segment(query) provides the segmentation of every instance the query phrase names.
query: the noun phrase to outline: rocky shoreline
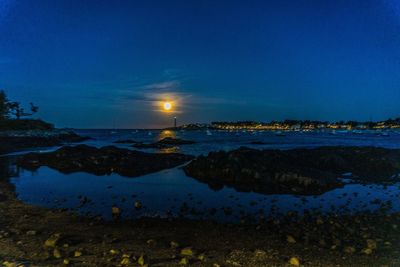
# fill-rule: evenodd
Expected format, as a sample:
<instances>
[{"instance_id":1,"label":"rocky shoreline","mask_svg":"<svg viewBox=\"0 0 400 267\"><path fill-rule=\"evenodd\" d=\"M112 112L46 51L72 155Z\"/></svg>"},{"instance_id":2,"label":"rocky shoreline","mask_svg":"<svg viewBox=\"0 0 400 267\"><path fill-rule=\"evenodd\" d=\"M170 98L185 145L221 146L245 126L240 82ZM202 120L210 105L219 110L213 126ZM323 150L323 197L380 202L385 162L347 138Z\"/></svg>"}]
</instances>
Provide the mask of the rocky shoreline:
<instances>
[{"instance_id":1,"label":"rocky shoreline","mask_svg":"<svg viewBox=\"0 0 400 267\"><path fill-rule=\"evenodd\" d=\"M20 151L21 150L33 148L46 147L59 146L65 144L82 142L92 138L88 137L82 137L71 131L63 130L33 130L29 131L0 131L0 155L3 154Z\"/></svg>"},{"instance_id":2,"label":"rocky shoreline","mask_svg":"<svg viewBox=\"0 0 400 267\"><path fill-rule=\"evenodd\" d=\"M262 193L272 193L277 194L284 193L309 195L318 194L343 186L339 178L345 173L351 173L350 178L358 182L390 183L400 181L400 150L396 150L371 147L323 147L312 149L275 150L258 150L243 147L229 152L222 151L209 153L206 157L200 156L184 167L186 174L208 184L213 188L218 189L226 185L233 187L239 191L252 191Z\"/></svg>"}]
</instances>

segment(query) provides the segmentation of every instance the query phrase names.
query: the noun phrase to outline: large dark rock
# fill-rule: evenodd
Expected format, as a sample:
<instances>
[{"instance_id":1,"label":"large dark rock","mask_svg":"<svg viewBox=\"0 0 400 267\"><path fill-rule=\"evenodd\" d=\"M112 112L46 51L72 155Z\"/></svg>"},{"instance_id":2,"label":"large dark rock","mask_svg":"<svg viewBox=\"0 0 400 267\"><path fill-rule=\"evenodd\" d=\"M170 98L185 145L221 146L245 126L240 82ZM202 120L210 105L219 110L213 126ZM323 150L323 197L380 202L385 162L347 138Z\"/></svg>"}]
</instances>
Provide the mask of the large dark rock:
<instances>
[{"instance_id":1,"label":"large dark rock","mask_svg":"<svg viewBox=\"0 0 400 267\"><path fill-rule=\"evenodd\" d=\"M166 137L156 142L160 144L171 145L176 145L193 144L197 142L190 140L178 139L180 138L178 138Z\"/></svg>"},{"instance_id":2,"label":"large dark rock","mask_svg":"<svg viewBox=\"0 0 400 267\"><path fill-rule=\"evenodd\" d=\"M398 173L400 173L400 150L392 150L380 148L364 147L322 147L314 149L274 150L261 150L242 148L229 152L211 152L207 157L201 156L183 168L187 175L207 183L212 187L219 188L225 185L231 186L241 191L251 191L264 193L320 194L343 185L338 178L344 173L349 172L353 174L352 179L368 182L384 182L399 180Z\"/></svg>"},{"instance_id":3,"label":"large dark rock","mask_svg":"<svg viewBox=\"0 0 400 267\"><path fill-rule=\"evenodd\" d=\"M129 139L125 139L123 140L118 140L113 142L113 143L120 144L133 144L140 143L134 140Z\"/></svg>"},{"instance_id":4,"label":"large dark rock","mask_svg":"<svg viewBox=\"0 0 400 267\"><path fill-rule=\"evenodd\" d=\"M153 148L160 149L167 148L179 145L193 144L197 142L194 141L181 139L169 137L166 137L154 143L148 143L150 144L142 143L136 143L132 145L133 147L141 149L144 148Z\"/></svg>"},{"instance_id":5,"label":"large dark rock","mask_svg":"<svg viewBox=\"0 0 400 267\"><path fill-rule=\"evenodd\" d=\"M20 157L17 161L17 164L27 169L36 169L41 166L47 166L58 170L64 173L69 173L82 171L92 173L98 175L103 175L113 173L117 173L124 176L133 177L138 176L172 167L178 166L192 159L194 157L186 155L173 153L169 154L159 154L147 153L125 149L117 148L113 146L109 146L101 148L97 148L85 145L79 145L77 146L66 146L61 148L56 151L48 153L30 153Z\"/></svg>"}]
</instances>

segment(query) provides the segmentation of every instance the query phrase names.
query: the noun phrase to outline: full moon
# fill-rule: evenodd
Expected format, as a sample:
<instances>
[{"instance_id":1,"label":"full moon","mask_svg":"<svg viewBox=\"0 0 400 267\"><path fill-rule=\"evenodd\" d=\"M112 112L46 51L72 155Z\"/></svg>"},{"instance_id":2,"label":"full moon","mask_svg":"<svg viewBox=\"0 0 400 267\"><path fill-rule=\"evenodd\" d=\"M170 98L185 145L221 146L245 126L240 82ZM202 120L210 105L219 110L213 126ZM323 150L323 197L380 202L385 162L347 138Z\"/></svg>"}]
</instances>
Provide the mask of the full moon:
<instances>
[{"instance_id":1,"label":"full moon","mask_svg":"<svg viewBox=\"0 0 400 267\"><path fill-rule=\"evenodd\" d=\"M163 105L164 110L168 111L171 110L172 106L173 105L169 102L165 102Z\"/></svg>"}]
</instances>

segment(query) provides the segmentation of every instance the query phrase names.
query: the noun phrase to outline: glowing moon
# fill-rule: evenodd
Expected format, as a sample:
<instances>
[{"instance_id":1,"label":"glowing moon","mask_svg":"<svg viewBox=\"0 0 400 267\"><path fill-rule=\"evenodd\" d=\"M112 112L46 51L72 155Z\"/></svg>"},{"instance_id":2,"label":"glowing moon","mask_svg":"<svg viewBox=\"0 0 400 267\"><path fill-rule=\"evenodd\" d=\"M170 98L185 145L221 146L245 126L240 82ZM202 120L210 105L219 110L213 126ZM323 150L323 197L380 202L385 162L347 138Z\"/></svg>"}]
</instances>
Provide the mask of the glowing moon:
<instances>
[{"instance_id":1,"label":"glowing moon","mask_svg":"<svg viewBox=\"0 0 400 267\"><path fill-rule=\"evenodd\" d=\"M165 111L170 111L172 108L172 104L169 102L164 102L163 107Z\"/></svg>"}]
</instances>

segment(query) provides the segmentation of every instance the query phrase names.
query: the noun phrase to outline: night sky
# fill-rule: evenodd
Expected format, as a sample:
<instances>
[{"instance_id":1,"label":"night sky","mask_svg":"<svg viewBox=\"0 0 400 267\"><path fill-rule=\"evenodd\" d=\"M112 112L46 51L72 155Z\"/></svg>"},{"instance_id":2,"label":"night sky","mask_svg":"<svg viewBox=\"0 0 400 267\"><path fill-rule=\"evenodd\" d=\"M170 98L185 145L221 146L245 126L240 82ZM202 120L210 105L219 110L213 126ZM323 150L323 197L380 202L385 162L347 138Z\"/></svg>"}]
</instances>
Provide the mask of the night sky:
<instances>
[{"instance_id":1,"label":"night sky","mask_svg":"<svg viewBox=\"0 0 400 267\"><path fill-rule=\"evenodd\" d=\"M400 0L340 0L214 1L162 0L158 1L46 0L0 0L0 88L5 90L10 98L27 104L32 101L41 107L37 117L53 122L59 127L96 128L127 128L160 127L171 125L173 116L178 116L178 123L247 120L264 121L290 119L347 120L378 120L400 116ZM159 112L159 101L170 100L174 102L174 113Z\"/></svg>"}]
</instances>

